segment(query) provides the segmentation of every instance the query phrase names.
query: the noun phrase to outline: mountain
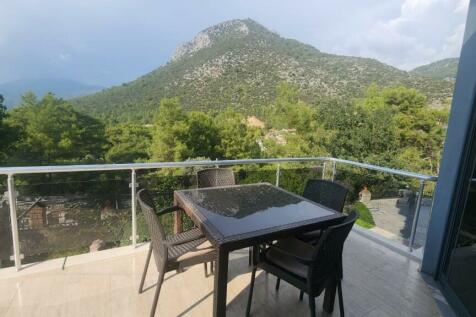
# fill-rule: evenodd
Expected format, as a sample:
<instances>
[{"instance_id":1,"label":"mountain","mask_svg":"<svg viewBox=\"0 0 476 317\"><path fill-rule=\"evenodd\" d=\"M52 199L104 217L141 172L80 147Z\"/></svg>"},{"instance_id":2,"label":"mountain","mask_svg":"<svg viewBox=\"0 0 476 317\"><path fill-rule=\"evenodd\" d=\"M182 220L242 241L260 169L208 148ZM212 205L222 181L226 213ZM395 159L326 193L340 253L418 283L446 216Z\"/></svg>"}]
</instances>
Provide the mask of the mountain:
<instances>
[{"instance_id":1,"label":"mountain","mask_svg":"<svg viewBox=\"0 0 476 317\"><path fill-rule=\"evenodd\" d=\"M384 86L399 84L419 89L428 95L431 101L443 101L452 95L452 86L449 82L419 77L382 63L374 59L335 55L322 52L311 46L292 39L286 39L250 19L227 21L203 30L191 41L177 48L169 62L153 71L131 82L91 95L72 100L78 109L110 121L125 121L129 120L150 121L161 98L179 96L185 109L202 110L218 110L230 106L240 111L250 114L261 114L262 108L274 100L277 83L285 81L295 84L300 88L303 99L310 102L329 97L351 98L362 95L365 88L374 83Z\"/></svg>"},{"instance_id":2,"label":"mountain","mask_svg":"<svg viewBox=\"0 0 476 317\"><path fill-rule=\"evenodd\" d=\"M21 97L25 92L30 91L34 92L38 96L42 96L48 92L52 92L56 95L63 98L71 98L94 93L104 88L102 87L93 85L89 85L66 79L38 78L40 79L23 79L0 84L0 93L5 97L5 105L8 107L12 107L19 104L21 101Z\"/></svg>"},{"instance_id":3,"label":"mountain","mask_svg":"<svg viewBox=\"0 0 476 317\"><path fill-rule=\"evenodd\" d=\"M457 69L459 61L459 58L448 58L446 59L440 60L429 64L418 67L410 71L410 73L415 75L427 77L435 79L451 81L455 81L456 77Z\"/></svg>"}]
</instances>

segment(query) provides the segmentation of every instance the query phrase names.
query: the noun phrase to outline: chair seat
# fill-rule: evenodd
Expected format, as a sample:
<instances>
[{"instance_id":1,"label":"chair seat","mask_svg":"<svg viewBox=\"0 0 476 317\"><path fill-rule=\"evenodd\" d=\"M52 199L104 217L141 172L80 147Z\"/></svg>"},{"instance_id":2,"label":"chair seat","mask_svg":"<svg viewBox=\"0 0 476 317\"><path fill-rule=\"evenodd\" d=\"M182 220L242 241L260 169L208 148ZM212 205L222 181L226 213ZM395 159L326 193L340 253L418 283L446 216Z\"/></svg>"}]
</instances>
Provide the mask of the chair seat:
<instances>
[{"instance_id":1,"label":"chair seat","mask_svg":"<svg viewBox=\"0 0 476 317\"><path fill-rule=\"evenodd\" d=\"M182 241L187 241L197 239L205 237L203 233L200 229L196 228L192 228L192 229L176 234L166 236L166 241L170 243L178 243Z\"/></svg>"},{"instance_id":2,"label":"chair seat","mask_svg":"<svg viewBox=\"0 0 476 317\"><path fill-rule=\"evenodd\" d=\"M302 278L307 278L308 270L308 266L298 261L294 258L285 253L284 253L279 250L284 250L285 252L293 254L299 257L311 259L314 247L298 239L294 238L290 238L288 239L280 240L267 251L265 256L267 261L273 264Z\"/></svg>"},{"instance_id":3,"label":"chair seat","mask_svg":"<svg viewBox=\"0 0 476 317\"><path fill-rule=\"evenodd\" d=\"M216 260L216 252L210 242L205 238L200 238L195 240L181 244L172 246L169 248L168 259L168 263L170 268L175 268L182 269L186 267L206 262L210 262Z\"/></svg>"},{"instance_id":4,"label":"chair seat","mask_svg":"<svg viewBox=\"0 0 476 317\"><path fill-rule=\"evenodd\" d=\"M315 241L317 241L320 237L323 231L319 229L319 230L310 231L310 232L301 233L295 236L298 238L298 239L306 242Z\"/></svg>"}]
</instances>

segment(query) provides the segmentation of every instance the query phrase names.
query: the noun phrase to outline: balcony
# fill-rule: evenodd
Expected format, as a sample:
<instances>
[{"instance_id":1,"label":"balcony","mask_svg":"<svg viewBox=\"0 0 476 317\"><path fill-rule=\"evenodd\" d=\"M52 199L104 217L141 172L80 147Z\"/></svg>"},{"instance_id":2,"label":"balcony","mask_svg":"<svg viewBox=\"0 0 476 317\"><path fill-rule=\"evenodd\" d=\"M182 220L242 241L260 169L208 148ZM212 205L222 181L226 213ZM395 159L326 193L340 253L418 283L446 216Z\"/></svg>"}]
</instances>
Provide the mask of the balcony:
<instances>
[{"instance_id":1,"label":"balcony","mask_svg":"<svg viewBox=\"0 0 476 317\"><path fill-rule=\"evenodd\" d=\"M13 268L0 270L0 316L15 316L148 316L154 292L153 286L157 277L157 272L149 274L145 284L149 289L141 295L137 292L146 252L146 244L132 251L129 247L119 248L45 262L27 267L18 273ZM353 232L348 239L344 252L344 301L347 316L442 316L435 299L435 290L428 286L418 272L419 263ZM166 276L158 306L158 316L211 316L213 293L213 277L204 277L203 266L195 266L181 274L169 273ZM275 278L260 271L257 278L252 316L308 316L308 301L298 302L299 292L293 287L283 282L278 293L274 290ZM229 316L244 316L250 279L247 250L241 250L233 253L230 258L227 311ZM318 315L329 316L322 311L322 298L318 298ZM333 315L338 316L337 304Z\"/></svg>"},{"instance_id":2,"label":"balcony","mask_svg":"<svg viewBox=\"0 0 476 317\"><path fill-rule=\"evenodd\" d=\"M148 314L154 291L150 290L139 296L137 292L147 247L148 233L144 231L142 216L135 203L136 184L153 189L164 205L170 204L173 190L193 186L194 168L206 166L232 166L236 169L238 183L267 181L298 193L306 178L326 178L345 183L352 191L348 208L355 208L357 200L366 207L374 224L364 219L353 230L344 250L344 290L346 313L350 316L438 316L442 314L437 304L438 292L426 283L418 271L430 215L434 177L355 162L331 158L285 158L275 159L220 161L191 161L187 162L73 166L1 168L0 174L7 175L8 190L2 202L3 229L1 233L2 241L11 242L1 245L2 268L0 272L0 315L11 316L57 315L66 316L143 316ZM213 293L213 278L205 278L201 266L189 268L184 274L167 274L158 309L160 316L211 316ZM257 280L252 313L256 316L308 315L307 301L298 302L299 292L285 282L278 294L274 289L275 278L260 272ZM232 253L230 260L227 313L232 316L244 316L250 276L246 249ZM23 182L26 178L45 173L56 175L88 174L88 179L72 180L65 177L46 183ZM157 173L158 170L180 171L170 180ZM176 218L170 217L165 225L171 230L177 227ZM147 284L153 287L157 277L156 272L149 274ZM108 200L99 194L100 189L108 192L114 200ZM322 297L318 302L322 314Z\"/></svg>"}]
</instances>

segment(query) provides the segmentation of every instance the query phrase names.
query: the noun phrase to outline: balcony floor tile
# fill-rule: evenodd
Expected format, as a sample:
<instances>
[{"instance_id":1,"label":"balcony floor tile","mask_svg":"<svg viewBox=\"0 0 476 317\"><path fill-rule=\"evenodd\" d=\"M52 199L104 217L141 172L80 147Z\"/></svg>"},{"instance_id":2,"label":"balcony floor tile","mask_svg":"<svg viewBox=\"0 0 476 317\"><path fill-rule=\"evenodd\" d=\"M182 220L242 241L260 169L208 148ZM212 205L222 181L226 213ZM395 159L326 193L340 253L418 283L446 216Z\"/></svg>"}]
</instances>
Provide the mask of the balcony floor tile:
<instances>
[{"instance_id":1,"label":"balcony floor tile","mask_svg":"<svg viewBox=\"0 0 476 317\"><path fill-rule=\"evenodd\" d=\"M64 269L54 269L16 276L0 279L0 316L148 316L155 289L157 273L152 262L145 286L147 290L141 295L137 291L145 258L145 251L118 257L69 266ZM352 233L346 244L344 255L344 278L343 287L346 315L355 317L396 316L436 316L441 315L430 291L418 272L418 263L392 251L359 235ZM205 278L202 265L191 268L180 274L173 272L167 273L159 301L158 316L210 316L212 311L213 289L213 276ZM302 303L298 299L299 292L292 286L283 282L279 292L274 291L275 277L258 271L253 299L252 316L308 316L307 297ZM243 316L246 305L250 276L247 255L247 250L239 250L230 256L227 312L229 316ZM322 311L322 297L317 300L319 316L330 316ZM337 300L333 316L339 316Z\"/></svg>"}]
</instances>

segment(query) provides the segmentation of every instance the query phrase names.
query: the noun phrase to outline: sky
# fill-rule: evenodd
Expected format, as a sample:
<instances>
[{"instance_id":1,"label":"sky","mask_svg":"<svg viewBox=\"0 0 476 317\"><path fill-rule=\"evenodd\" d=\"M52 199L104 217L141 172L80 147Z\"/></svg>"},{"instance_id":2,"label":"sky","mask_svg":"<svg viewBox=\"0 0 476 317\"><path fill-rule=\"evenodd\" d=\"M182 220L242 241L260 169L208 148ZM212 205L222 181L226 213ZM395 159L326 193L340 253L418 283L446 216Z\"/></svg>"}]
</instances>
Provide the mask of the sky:
<instances>
[{"instance_id":1,"label":"sky","mask_svg":"<svg viewBox=\"0 0 476 317\"><path fill-rule=\"evenodd\" d=\"M25 78L66 78L89 84L109 86L132 80L167 62L177 46L191 39L200 31L214 24L231 19L251 18L283 36L310 44L324 52L374 58L401 69L408 70L420 65L444 58L459 56L469 0L238 0L199 0L177 1L149 0L0 0L0 83Z\"/></svg>"}]
</instances>

